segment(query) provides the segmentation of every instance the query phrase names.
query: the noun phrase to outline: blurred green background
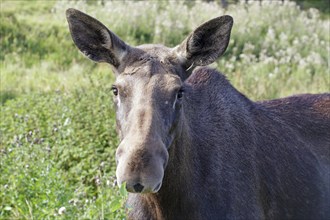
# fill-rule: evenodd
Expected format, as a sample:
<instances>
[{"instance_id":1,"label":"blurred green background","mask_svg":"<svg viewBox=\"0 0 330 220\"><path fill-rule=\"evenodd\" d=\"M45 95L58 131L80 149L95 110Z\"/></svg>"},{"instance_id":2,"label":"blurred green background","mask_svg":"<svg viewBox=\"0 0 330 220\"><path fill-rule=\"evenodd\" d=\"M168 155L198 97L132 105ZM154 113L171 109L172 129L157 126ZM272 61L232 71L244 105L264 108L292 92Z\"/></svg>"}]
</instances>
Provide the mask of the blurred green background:
<instances>
[{"instance_id":1,"label":"blurred green background","mask_svg":"<svg viewBox=\"0 0 330 220\"><path fill-rule=\"evenodd\" d=\"M225 14L233 15L235 22L230 43L226 53L213 66L225 74L235 87L253 100L276 98L299 93L314 93L329 92L330 82L329 70L330 58L330 41L329 2L324 0L284 1L239 1L233 0L195 1L47 1L9 1L1 0L0 39L1 48L0 55L0 108L1 112L0 133L0 219L125 219L123 204L127 193L113 186L115 166L114 154L118 141L116 137L114 113L112 104L111 87L114 78L108 64L95 64L84 57L73 44L65 18L65 10L70 7L81 10L97 18L124 40L131 45L147 43L160 43L171 47L179 44L195 27L211 18Z\"/></svg>"}]
</instances>

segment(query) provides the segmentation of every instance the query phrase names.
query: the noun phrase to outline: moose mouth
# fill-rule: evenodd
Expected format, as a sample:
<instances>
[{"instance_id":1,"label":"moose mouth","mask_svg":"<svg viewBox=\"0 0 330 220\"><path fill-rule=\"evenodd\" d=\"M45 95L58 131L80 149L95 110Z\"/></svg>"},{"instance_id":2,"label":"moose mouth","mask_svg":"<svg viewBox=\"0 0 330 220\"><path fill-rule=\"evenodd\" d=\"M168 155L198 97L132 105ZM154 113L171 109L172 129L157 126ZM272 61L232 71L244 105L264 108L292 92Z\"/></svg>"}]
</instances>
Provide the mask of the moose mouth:
<instances>
[{"instance_id":1,"label":"moose mouth","mask_svg":"<svg viewBox=\"0 0 330 220\"><path fill-rule=\"evenodd\" d=\"M159 182L156 186L152 188L148 187L146 187L140 183L139 182L134 184L135 185L125 182L126 186L126 190L131 193L146 194L152 193L150 194L157 193L159 191L162 185L162 182ZM119 187L124 183L117 183Z\"/></svg>"}]
</instances>

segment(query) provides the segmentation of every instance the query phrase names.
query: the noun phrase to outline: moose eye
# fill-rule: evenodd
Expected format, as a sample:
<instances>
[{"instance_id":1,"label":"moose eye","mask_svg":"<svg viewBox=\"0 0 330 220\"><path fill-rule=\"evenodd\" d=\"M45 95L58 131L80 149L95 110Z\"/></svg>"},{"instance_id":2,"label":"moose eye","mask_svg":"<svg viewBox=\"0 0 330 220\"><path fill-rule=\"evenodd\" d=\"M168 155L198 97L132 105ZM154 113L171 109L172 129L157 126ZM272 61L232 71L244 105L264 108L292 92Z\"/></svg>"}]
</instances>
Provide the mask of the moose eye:
<instances>
[{"instance_id":1,"label":"moose eye","mask_svg":"<svg viewBox=\"0 0 330 220\"><path fill-rule=\"evenodd\" d=\"M178 91L177 95L177 99L182 99L184 93L184 89L182 88Z\"/></svg>"},{"instance_id":2,"label":"moose eye","mask_svg":"<svg viewBox=\"0 0 330 220\"><path fill-rule=\"evenodd\" d=\"M113 85L111 89L112 89L113 94L116 96L118 95L118 88L117 87Z\"/></svg>"}]
</instances>

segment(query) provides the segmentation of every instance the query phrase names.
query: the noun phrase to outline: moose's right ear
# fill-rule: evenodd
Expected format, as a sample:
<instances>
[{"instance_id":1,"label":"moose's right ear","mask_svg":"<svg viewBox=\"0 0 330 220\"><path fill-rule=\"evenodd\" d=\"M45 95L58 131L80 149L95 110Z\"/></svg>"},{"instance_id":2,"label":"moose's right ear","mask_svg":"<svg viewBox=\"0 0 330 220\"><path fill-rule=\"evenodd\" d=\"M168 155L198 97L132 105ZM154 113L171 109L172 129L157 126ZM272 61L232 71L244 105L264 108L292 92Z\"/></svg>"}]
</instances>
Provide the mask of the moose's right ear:
<instances>
[{"instance_id":1,"label":"moose's right ear","mask_svg":"<svg viewBox=\"0 0 330 220\"><path fill-rule=\"evenodd\" d=\"M128 52L129 46L125 44L122 40L113 33L106 28L103 24L94 18L78 10L70 8L71 9L67 9L66 14L67 20L69 24L69 28L74 42L81 52L85 54L87 57L96 62L106 62L116 67L120 65L123 58Z\"/></svg>"}]
</instances>

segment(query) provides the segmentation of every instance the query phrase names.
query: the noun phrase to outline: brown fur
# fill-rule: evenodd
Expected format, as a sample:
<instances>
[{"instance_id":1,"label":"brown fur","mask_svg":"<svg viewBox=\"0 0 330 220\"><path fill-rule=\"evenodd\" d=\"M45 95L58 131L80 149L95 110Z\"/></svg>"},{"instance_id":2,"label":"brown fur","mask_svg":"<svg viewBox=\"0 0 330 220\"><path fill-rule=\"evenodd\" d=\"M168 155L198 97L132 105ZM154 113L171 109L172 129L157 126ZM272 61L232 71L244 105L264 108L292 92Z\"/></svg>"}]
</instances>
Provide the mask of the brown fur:
<instances>
[{"instance_id":1,"label":"brown fur","mask_svg":"<svg viewBox=\"0 0 330 220\"><path fill-rule=\"evenodd\" d=\"M121 142L117 150L117 176L119 183L126 182L127 189L131 192L127 201L130 219L291 219L329 219L330 139L330 94L312 95L308 94L261 102L253 102L236 90L221 73L207 67L196 67L207 65L219 57L227 47L233 22L231 16L224 16L207 21L190 34L182 44L174 48L168 48L158 45L142 45L138 47L131 47L127 45L98 21L77 10L68 9L67 16L73 40L81 51L94 61L110 63L117 75L115 86L119 93L114 98L117 111L117 124Z\"/></svg>"}]
</instances>

